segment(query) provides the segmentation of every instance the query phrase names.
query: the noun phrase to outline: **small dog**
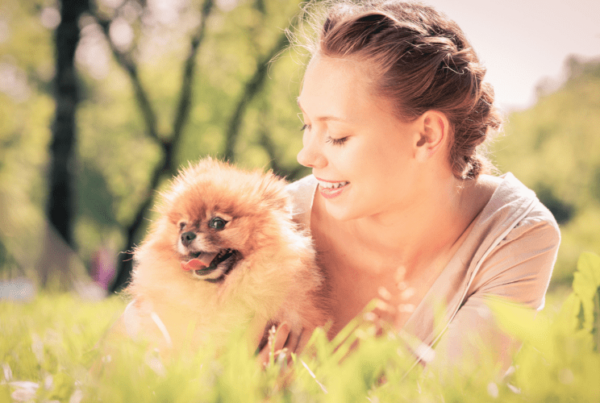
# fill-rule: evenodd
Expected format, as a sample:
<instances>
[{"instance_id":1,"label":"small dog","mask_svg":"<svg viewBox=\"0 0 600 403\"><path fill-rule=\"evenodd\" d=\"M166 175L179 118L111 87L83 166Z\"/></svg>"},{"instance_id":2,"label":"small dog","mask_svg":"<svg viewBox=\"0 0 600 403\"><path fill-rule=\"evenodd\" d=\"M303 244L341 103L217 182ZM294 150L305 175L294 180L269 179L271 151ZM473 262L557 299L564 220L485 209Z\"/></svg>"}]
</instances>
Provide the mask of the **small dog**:
<instances>
[{"instance_id":1,"label":"small dog","mask_svg":"<svg viewBox=\"0 0 600 403\"><path fill-rule=\"evenodd\" d=\"M216 341L226 339L233 329L243 326L251 328L253 343L261 348L265 345L268 327L286 321L290 327L290 337L294 337L297 345L290 348L301 348L316 327L325 325L327 321L326 283L324 273L316 264L311 238L292 221L289 197L285 189L286 182L271 173L247 172L209 158L182 171L160 197L158 220L154 222L144 242L135 250L133 278L126 291L134 298L124 315L126 326L163 345L175 347L185 341L197 347L208 340Z\"/></svg>"}]
</instances>

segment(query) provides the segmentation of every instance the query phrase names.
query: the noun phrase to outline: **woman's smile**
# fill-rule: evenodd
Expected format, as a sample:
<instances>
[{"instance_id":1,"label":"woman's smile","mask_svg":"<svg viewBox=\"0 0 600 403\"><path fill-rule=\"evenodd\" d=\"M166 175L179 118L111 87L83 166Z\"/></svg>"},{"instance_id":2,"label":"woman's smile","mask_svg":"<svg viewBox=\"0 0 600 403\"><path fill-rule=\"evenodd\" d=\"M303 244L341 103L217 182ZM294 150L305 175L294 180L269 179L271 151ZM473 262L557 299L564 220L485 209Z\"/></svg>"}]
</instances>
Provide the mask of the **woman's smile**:
<instances>
[{"instance_id":1,"label":"woman's smile","mask_svg":"<svg viewBox=\"0 0 600 403\"><path fill-rule=\"evenodd\" d=\"M322 196L327 199L331 199L337 197L343 193L347 189L351 182L345 181L341 181L337 182L331 181L326 181L319 178L316 178L319 184L319 190Z\"/></svg>"}]
</instances>

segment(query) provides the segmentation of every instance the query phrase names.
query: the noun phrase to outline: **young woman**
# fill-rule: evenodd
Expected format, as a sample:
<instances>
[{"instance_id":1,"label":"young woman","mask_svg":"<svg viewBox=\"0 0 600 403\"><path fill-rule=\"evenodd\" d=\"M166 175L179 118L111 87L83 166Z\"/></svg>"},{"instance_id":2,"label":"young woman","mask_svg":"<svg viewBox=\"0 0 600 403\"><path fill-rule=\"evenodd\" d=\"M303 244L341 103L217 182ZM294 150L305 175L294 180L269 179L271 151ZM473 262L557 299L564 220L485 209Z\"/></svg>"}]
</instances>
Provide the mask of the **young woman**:
<instances>
[{"instance_id":1,"label":"young woman","mask_svg":"<svg viewBox=\"0 0 600 403\"><path fill-rule=\"evenodd\" d=\"M303 148L298 155L299 164L312 168L312 175L291 185L297 220L312 232L320 260L329 275L333 303L331 336L335 335L375 297L387 302L377 313L405 334L419 341L414 353L422 362L432 359L431 348L443 344L444 357L437 357L435 361L453 362L477 352L478 340L483 340L502 360L511 341L497 326L485 302L497 296L541 310L560 241L559 229L552 215L527 188L509 173L496 178L480 149L489 134L500 126L500 118L493 106L493 88L483 80L485 71L460 28L443 14L423 5L393 1L369 1L356 4L340 3L331 6L313 48L298 101L304 120ZM276 350L284 346L289 335L286 324L281 324L274 342ZM433 313L442 306L443 310L439 318Z\"/></svg>"}]
</instances>

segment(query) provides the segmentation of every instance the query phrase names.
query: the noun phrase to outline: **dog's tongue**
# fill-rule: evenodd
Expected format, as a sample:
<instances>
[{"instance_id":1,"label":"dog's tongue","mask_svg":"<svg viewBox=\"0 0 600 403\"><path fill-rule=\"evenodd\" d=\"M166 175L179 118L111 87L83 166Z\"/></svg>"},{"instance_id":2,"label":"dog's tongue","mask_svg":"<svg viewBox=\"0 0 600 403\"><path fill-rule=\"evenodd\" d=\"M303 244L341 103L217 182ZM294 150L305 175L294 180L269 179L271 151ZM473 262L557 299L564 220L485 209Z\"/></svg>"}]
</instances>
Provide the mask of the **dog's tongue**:
<instances>
[{"instance_id":1,"label":"dog's tongue","mask_svg":"<svg viewBox=\"0 0 600 403\"><path fill-rule=\"evenodd\" d=\"M197 270L208 266L198 259L193 259L187 262L181 262L181 267L184 271Z\"/></svg>"},{"instance_id":2,"label":"dog's tongue","mask_svg":"<svg viewBox=\"0 0 600 403\"><path fill-rule=\"evenodd\" d=\"M212 261L217 254L218 253L203 253L197 258L192 259L186 262L181 262L181 267L184 271L197 270L210 266Z\"/></svg>"}]
</instances>

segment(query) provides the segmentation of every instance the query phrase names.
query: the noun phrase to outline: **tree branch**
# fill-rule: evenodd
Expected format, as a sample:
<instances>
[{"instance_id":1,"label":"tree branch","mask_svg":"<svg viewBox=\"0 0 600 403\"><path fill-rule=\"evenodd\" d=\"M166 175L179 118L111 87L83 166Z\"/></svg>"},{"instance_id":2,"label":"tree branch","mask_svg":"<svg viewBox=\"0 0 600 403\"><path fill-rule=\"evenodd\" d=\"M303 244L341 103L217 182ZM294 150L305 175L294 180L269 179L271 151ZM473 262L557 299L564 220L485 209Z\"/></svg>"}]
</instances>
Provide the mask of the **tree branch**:
<instances>
[{"instance_id":1,"label":"tree branch","mask_svg":"<svg viewBox=\"0 0 600 403\"><path fill-rule=\"evenodd\" d=\"M270 158L270 162L271 168L275 174L286 179L291 181L297 179L301 172L303 171L304 167L300 165L296 165L293 169L289 169L285 167L279 163L280 157L275 144L271 138L268 131L264 128L261 130L259 142Z\"/></svg>"},{"instance_id":2,"label":"tree branch","mask_svg":"<svg viewBox=\"0 0 600 403\"><path fill-rule=\"evenodd\" d=\"M173 132L171 138L172 144L177 144L182 132L184 126L188 119L192 98L192 94L193 82L196 65L196 57L201 44L204 38L206 29L206 22L212 10L214 4L213 0L206 0L202 8L200 26L195 35L192 39L190 52L186 60L184 68L184 72L176 116L173 125Z\"/></svg>"},{"instance_id":3,"label":"tree branch","mask_svg":"<svg viewBox=\"0 0 600 403\"><path fill-rule=\"evenodd\" d=\"M109 32L111 20L105 19L93 12L93 16L101 27L104 33L108 43L115 58L118 63L128 74L131 80L134 90L135 96L146 126L147 133L155 140L161 144L163 141L158 134L157 123L157 119L156 114L153 109L146 91L143 86L139 77L136 65L128 55L119 51L110 37Z\"/></svg>"},{"instance_id":4,"label":"tree branch","mask_svg":"<svg viewBox=\"0 0 600 403\"><path fill-rule=\"evenodd\" d=\"M239 128L244 114L250 102L254 97L262 88L267 74L270 61L289 44L288 36L283 32L273 47L264 58L257 63L257 68L254 74L246 84L245 88L238 102L235 110L231 118L226 135L226 142L224 152L224 159L233 162L235 153L234 151L239 133Z\"/></svg>"},{"instance_id":5,"label":"tree branch","mask_svg":"<svg viewBox=\"0 0 600 403\"><path fill-rule=\"evenodd\" d=\"M156 167L152 174L147 194L144 200L138 208L133 220L126 230L127 240L127 245L119 260L117 271L117 275L111 287L111 292L117 292L123 289L128 283L131 277L133 266L133 250L135 246L136 234L142 226L144 218L151 206L153 193L158 186L162 175L167 169L168 162L165 157L162 164Z\"/></svg>"},{"instance_id":6,"label":"tree branch","mask_svg":"<svg viewBox=\"0 0 600 403\"><path fill-rule=\"evenodd\" d=\"M206 27L206 22L212 10L214 4L213 0L205 0L201 13L201 22L196 34L192 37L190 52L185 62L180 95L176 116L173 123L173 132L169 139L161 139L150 133L161 145L163 152L163 162L154 168L150 182L146 198L139 207L132 222L127 229L127 246L118 264L118 274L111 288L113 292L119 291L125 287L130 280L133 267L132 252L135 245L136 236L151 205L153 193L158 186L163 175L172 174L174 170L173 158L175 149L180 139L183 128L189 117L196 63L196 57L205 35ZM138 86L143 97L137 97L139 103L143 113L153 112L136 73L132 75L131 71L135 72L135 65L123 57L121 64L130 74L134 87ZM121 53L111 44L118 61ZM107 28L104 33L108 35ZM156 121L154 118L154 126Z\"/></svg>"}]
</instances>

